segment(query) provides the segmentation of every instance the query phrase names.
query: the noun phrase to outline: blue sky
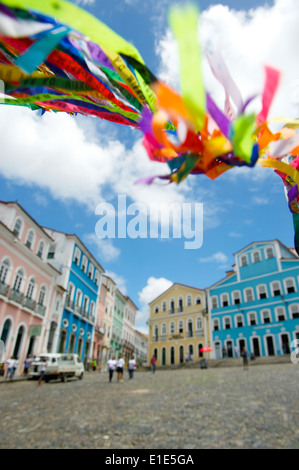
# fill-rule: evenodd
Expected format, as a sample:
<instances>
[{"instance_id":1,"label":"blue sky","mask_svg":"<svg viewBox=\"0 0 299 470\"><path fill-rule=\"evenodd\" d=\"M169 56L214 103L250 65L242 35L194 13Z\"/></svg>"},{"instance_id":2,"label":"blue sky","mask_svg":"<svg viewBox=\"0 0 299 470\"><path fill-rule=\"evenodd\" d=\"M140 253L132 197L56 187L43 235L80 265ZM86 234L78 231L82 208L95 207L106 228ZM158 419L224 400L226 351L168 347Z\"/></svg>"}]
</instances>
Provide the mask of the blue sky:
<instances>
[{"instance_id":1,"label":"blue sky","mask_svg":"<svg viewBox=\"0 0 299 470\"><path fill-rule=\"evenodd\" d=\"M213 182L204 176L191 176L180 185L146 187L133 184L137 179L166 172L163 164L149 162L141 143L142 134L134 129L90 118L46 114L41 118L29 110L0 107L0 123L2 131L2 150L0 154L0 199L9 201L17 200L41 225L69 233L76 233L116 282L123 293L129 296L139 308L135 327L146 332L147 303L175 282L203 288L208 287L222 278L234 262L233 254L252 241L278 239L288 247L292 247L294 234L291 214L288 209L281 180L272 170L257 166L252 169L233 169ZM200 2L202 47L220 50L244 98L263 89L263 63L277 66L283 73L283 78L269 116L283 115L292 118L298 117L298 89L299 67L294 59L298 42L298 11L296 0L258 1L234 1L222 2ZM203 246L196 250L184 249L184 239L130 239L99 240L95 235L95 227L100 218L95 213L97 205L106 201L117 208L117 195L126 195L128 205L137 201L147 208L153 203L203 203ZM104 1L77 1L116 32L134 44L153 73L179 90L178 62L174 41L168 29L167 14L170 1L136 0L102 2ZM209 89L219 105L224 105L220 84L212 82L207 75ZM258 102L252 105L260 110Z\"/></svg>"}]
</instances>

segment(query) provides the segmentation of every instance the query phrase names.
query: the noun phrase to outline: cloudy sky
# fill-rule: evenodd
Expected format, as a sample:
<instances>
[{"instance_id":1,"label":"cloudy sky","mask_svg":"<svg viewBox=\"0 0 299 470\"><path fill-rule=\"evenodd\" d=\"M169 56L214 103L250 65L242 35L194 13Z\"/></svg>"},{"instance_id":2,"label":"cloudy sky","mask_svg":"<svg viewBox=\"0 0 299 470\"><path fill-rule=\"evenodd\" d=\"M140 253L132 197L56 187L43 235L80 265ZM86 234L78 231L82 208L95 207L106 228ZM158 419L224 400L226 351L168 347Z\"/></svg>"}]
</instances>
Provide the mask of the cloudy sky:
<instances>
[{"instance_id":1,"label":"cloudy sky","mask_svg":"<svg viewBox=\"0 0 299 470\"><path fill-rule=\"evenodd\" d=\"M116 282L123 293L130 296L139 309L135 326L141 331L147 331L148 303L169 287L174 281L203 289L223 278L234 262L233 254L253 241L277 239L288 246L293 246L294 235L291 215L288 210L280 178L271 170L257 166L252 169L233 169L213 182L204 176L192 176L178 186L155 184L149 187L135 183L140 178L168 172L163 164L150 161L141 143L142 135L138 130L91 118L47 113L41 117L35 112L22 108L2 106L0 110L1 142L0 167L1 200L16 200L42 225L70 233L76 233ZM282 73L280 86L270 111L270 117L281 116L296 118L299 114L299 66L297 49L299 42L299 17L298 0L232 1L223 2L200 2L199 38L204 56L203 68L206 87L221 108L224 104L223 90L210 71L205 53L220 52L244 99L262 92L265 64L278 68ZM177 47L167 23L170 1L140 0L115 1L83 0L76 2L96 16L121 36L134 44L153 73L180 91L180 83ZM110 204L120 215L119 196L126 197L127 222L137 209L143 212L151 222L151 205L164 203L166 208L177 203L182 209L186 203L193 209L198 202L203 205L203 222L196 227L201 233L203 242L199 249L186 249L184 237L178 239L170 232L170 238L150 238L149 229L145 230L142 238L112 238L100 239L95 232L101 216L97 208L103 203ZM258 97L252 102L250 110L259 112L261 103Z\"/></svg>"}]
</instances>

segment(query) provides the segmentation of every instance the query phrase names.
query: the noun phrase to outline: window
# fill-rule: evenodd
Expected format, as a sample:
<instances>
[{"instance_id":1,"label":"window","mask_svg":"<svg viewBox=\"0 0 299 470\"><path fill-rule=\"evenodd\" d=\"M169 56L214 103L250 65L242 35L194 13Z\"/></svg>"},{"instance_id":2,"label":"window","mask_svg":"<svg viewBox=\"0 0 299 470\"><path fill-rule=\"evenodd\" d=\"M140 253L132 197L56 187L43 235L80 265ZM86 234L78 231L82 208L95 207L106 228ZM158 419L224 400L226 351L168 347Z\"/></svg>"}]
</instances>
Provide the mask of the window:
<instances>
[{"instance_id":1,"label":"window","mask_svg":"<svg viewBox=\"0 0 299 470\"><path fill-rule=\"evenodd\" d=\"M51 245L50 245L47 257L49 259L53 259L55 255L55 245L53 244Z\"/></svg>"},{"instance_id":2,"label":"window","mask_svg":"<svg viewBox=\"0 0 299 470\"><path fill-rule=\"evenodd\" d=\"M187 324L187 333L188 337L193 337L193 323L191 319L188 319Z\"/></svg>"},{"instance_id":3,"label":"window","mask_svg":"<svg viewBox=\"0 0 299 470\"><path fill-rule=\"evenodd\" d=\"M254 299L253 289L252 288L249 288L245 289L245 298L246 302L252 302Z\"/></svg>"},{"instance_id":4,"label":"window","mask_svg":"<svg viewBox=\"0 0 299 470\"><path fill-rule=\"evenodd\" d=\"M240 297L240 293L241 292L237 291L232 294L234 303L235 305L240 304L241 300L240 302L241 295Z\"/></svg>"},{"instance_id":5,"label":"window","mask_svg":"<svg viewBox=\"0 0 299 470\"><path fill-rule=\"evenodd\" d=\"M20 238L22 228L23 224L23 223L21 218L17 218L15 222L15 223L14 227L13 232L16 237Z\"/></svg>"},{"instance_id":6,"label":"window","mask_svg":"<svg viewBox=\"0 0 299 470\"><path fill-rule=\"evenodd\" d=\"M31 228L28 233L25 245L29 248L32 249L33 244L35 236L34 232Z\"/></svg>"},{"instance_id":7,"label":"window","mask_svg":"<svg viewBox=\"0 0 299 470\"><path fill-rule=\"evenodd\" d=\"M87 270L87 260L86 256L83 255L81 266L81 269L85 274Z\"/></svg>"},{"instance_id":8,"label":"window","mask_svg":"<svg viewBox=\"0 0 299 470\"><path fill-rule=\"evenodd\" d=\"M193 296L189 295L187 297L187 306L191 306L192 304L192 297Z\"/></svg>"},{"instance_id":9,"label":"window","mask_svg":"<svg viewBox=\"0 0 299 470\"><path fill-rule=\"evenodd\" d=\"M261 261L261 256L259 251L255 251L252 253L252 257L253 263L256 263Z\"/></svg>"},{"instance_id":10,"label":"window","mask_svg":"<svg viewBox=\"0 0 299 470\"><path fill-rule=\"evenodd\" d=\"M291 278L286 280L285 281L285 288L287 293L289 294L295 292L295 284L293 279Z\"/></svg>"},{"instance_id":11,"label":"window","mask_svg":"<svg viewBox=\"0 0 299 470\"><path fill-rule=\"evenodd\" d=\"M195 301L196 305L197 305L201 304L201 300L200 296L197 296Z\"/></svg>"},{"instance_id":12,"label":"window","mask_svg":"<svg viewBox=\"0 0 299 470\"><path fill-rule=\"evenodd\" d=\"M24 271L21 267L17 272L14 283L13 288L14 291L20 292L21 290L22 285L25 275Z\"/></svg>"},{"instance_id":13,"label":"window","mask_svg":"<svg viewBox=\"0 0 299 470\"><path fill-rule=\"evenodd\" d=\"M88 277L92 280L94 272L94 267L90 262L88 270Z\"/></svg>"},{"instance_id":14,"label":"window","mask_svg":"<svg viewBox=\"0 0 299 470\"><path fill-rule=\"evenodd\" d=\"M175 324L174 322L170 322L170 334L173 334L171 335L175 334Z\"/></svg>"},{"instance_id":15,"label":"window","mask_svg":"<svg viewBox=\"0 0 299 470\"><path fill-rule=\"evenodd\" d=\"M220 324L219 319L213 319L213 330L216 331L220 330Z\"/></svg>"},{"instance_id":16,"label":"window","mask_svg":"<svg viewBox=\"0 0 299 470\"><path fill-rule=\"evenodd\" d=\"M277 281L278 282L273 282L272 285L273 296L278 296L282 295L280 283Z\"/></svg>"},{"instance_id":17,"label":"window","mask_svg":"<svg viewBox=\"0 0 299 470\"><path fill-rule=\"evenodd\" d=\"M10 266L10 262L9 259L5 259L1 264L0 269L0 282L4 284L6 282Z\"/></svg>"},{"instance_id":18,"label":"window","mask_svg":"<svg viewBox=\"0 0 299 470\"><path fill-rule=\"evenodd\" d=\"M81 253L78 247L76 247L75 250L73 261L78 267L80 262Z\"/></svg>"},{"instance_id":19,"label":"window","mask_svg":"<svg viewBox=\"0 0 299 470\"><path fill-rule=\"evenodd\" d=\"M44 245L45 247L43 240L41 240L39 244L37 252L37 257L38 255L41 259L42 258L44 250Z\"/></svg>"},{"instance_id":20,"label":"window","mask_svg":"<svg viewBox=\"0 0 299 470\"><path fill-rule=\"evenodd\" d=\"M38 301L37 303L42 306L45 304L46 288L45 286L42 286L40 290L39 297L38 296Z\"/></svg>"},{"instance_id":21,"label":"window","mask_svg":"<svg viewBox=\"0 0 299 470\"><path fill-rule=\"evenodd\" d=\"M229 317L225 317L224 320L224 329L230 329L231 327L231 318Z\"/></svg>"},{"instance_id":22,"label":"window","mask_svg":"<svg viewBox=\"0 0 299 470\"><path fill-rule=\"evenodd\" d=\"M274 257L274 251L272 247L267 247L266 250L266 258L269 259Z\"/></svg>"},{"instance_id":23,"label":"window","mask_svg":"<svg viewBox=\"0 0 299 470\"><path fill-rule=\"evenodd\" d=\"M178 300L178 312L183 312L183 298L180 297Z\"/></svg>"},{"instance_id":24,"label":"window","mask_svg":"<svg viewBox=\"0 0 299 470\"><path fill-rule=\"evenodd\" d=\"M183 319L182 321L181 319L178 323L178 329L179 333L183 333L184 331Z\"/></svg>"},{"instance_id":25,"label":"window","mask_svg":"<svg viewBox=\"0 0 299 470\"><path fill-rule=\"evenodd\" d=\"M29 281L27 289L26 297L29 299L32 299L33 297L35 285L35 281L34 278L31 278Z\"/></svg>"},{"instance_id":26,"label":"window","mask_svg":"<svg viewBox=\"0 0 299 470\"><path fill-rule=\"evenodd\" d=\"M167 330L166 323L163 323L161 327L161 335L165 336L167 334Z\"/></svg>"},{"instance_id":27,"label":"window","mask_svg":"<svg viewBox=\"0 0 299 470\"><path fill-rule=\"evenodd\" d=\"M229 299L227 294L222 294L221 299L222 297L222 307L228 306L229 304Z\"/></svg>"},{"instance_id":28,"label":"window","mask_svg":"<svg viewBox=\"0 0 299 470\"><path fill-rule=\"evenodd\" d=\"M157 306L155 306L154 311L154 313L159 313L159 307Z\"/></svg>"},{"instance_id":29,"label":"window","mask_svg":"<svg viewBox=\"0 0 299 470\"><path fill-rule=\"evenodd\" d=\"M155 325L154 328L154 341L158 341L158 325Z\"/></svg>"},{"instance_id":30,"label":"window","mask_svg":"<svg viewBox=\"0 0 299 470\"><path fill-rule=\"evenodd\" d=\"M248 314L248 324L251 326L257 325L257 317L255 312L251 312L249 313Z\"/></svg>"},{"instance_id":31,"label":"window","mask_svg":"<svg viewBox=\"0 0 299 470\"><path fill-rule=\"evenodd\" d=\"M171 299L170 302L170 312L171 314L175 313L175 304L174 299Z\"/></svg>"},{"instance_id":32,"label":"window","mask_svg":"<svg viewBox=\"0 0 299 470\"><path fill-rule=\"evenodd\" d=\"M196 329L197 331L202 330L202 318L198 317L196 319Z\"/></svg>"},{"instance_id":33,"label":"window","mask_svg":"<svg viewBox=\"0 0 299 470\"><path fill-rule=\"evenodd\" d=\"M216 296L213 296L212 299L212 308L214 309L218 308L218 300Z\"/></svg>"},{"instance_id":34,"label":"window","mask_svg":"<svg viewBox=\"0 0 299 470\"><path fill-rule=\"evenodd\" d=\"M85 296L84 298L83 305L83 310L85 314L88 310L89 300L89 298Z\"/></svg>"},{"instance_id":35,"label":"window","mask_svg":"<svg viewBox=\"0 0 299 470\"><path fill-rule=\"evenodd\" d=\"M99 274L98 270L96 270L95 275L94 281L96 285L99 285Z\"/></svg>"},{"instance_id":36,"label":"window","mask_svg":"<svg viewBox=\"0 0 299 470\"><path fill-rule=\"evenodd\" d=\"M236 316L236 327L239 328L244 326L243 316L240 314Z\"/></svg>"},{"instance_id":37,"label":"window","mask_svg":"<svg viewBox=\"0 0 299 470\"><path fill-rule=\"evenodd\" d=\"M292 319L299 318L299 310L298 305L293 305L291 306L290 307L290 314Z\"/></svg>"},{"instance_id":38,"label":"window","mask_svg":"<svg viewBox=\"0 0 299 470\"><path fill-rule=\"evenodd\" d=\"M162 303L162 310L164 313L167 309L167 303L168 302L164 301Z\"/></svg>"},{"instance_id":39,"label":"window","mask_svg":"<svg viewBox=\"0 0 299 470\"><path fill-rule=\"evenodd\" d=\"M282 307L278 307L275 309L275 313L277 321L282 321L286 320L286 318L285 309Z\"/></svg>"},{"instance_id":40,"label":"window","mask_svg":"<svg viewBox=\"0 0 299 470\"><path fill-rule=\"evenodd\" d=\"M248 259L247 255L242 255L240 259L240 263L241 267L249 265L248 264Z\"/></svg>"},{"instance_id":41,"label":"window","mask_svg":"<svg viewBox=\"0 0 299 470\"><path fill-rule=\"evenodd\" d=\"M264 310L260 313L262 314L262 319L263 323L271 323L271 315L269 310Z\"/></svg>"},{"instance_id":42,"label":"window","mask_svg":"<svg viewBox=\"0 0 299 470\"><path fill-rule=\"evenodd\" d=\"M80 307L82 299L82 292L79 290L78 289L76 296L76 306Z\"/></svg>"},{"instance_id":43,"label":"window","mask_svg":"<svg viewBox=\"0 0 299 470\"><path fill-rule=\"evenodd\" d=\"M266 287L265 285L261 285L259 286L258 287L258 295L259 299L263 299L267 298L267 292Z\"/></svg>"}]
</instances>

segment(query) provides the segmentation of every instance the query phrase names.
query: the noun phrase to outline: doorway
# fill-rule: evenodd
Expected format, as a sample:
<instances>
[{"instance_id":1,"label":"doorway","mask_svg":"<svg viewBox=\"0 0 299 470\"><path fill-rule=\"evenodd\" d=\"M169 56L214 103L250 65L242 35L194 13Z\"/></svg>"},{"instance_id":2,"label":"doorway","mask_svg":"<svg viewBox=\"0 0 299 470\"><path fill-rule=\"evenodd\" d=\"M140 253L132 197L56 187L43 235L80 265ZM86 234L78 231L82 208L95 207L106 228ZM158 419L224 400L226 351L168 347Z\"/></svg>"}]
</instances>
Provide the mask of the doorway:
<instances>
[{"instance_id":1,"label":"doorway","mask_svg":"<svg viewBox=\"0 0 299 470\"><path fill-rule=\"evenodd\" d=\"M268 356L274 356L275 354L275 352L273 338L272 336L268 336L266 337L266 341Z\"/></svg>"},{"instance_id":2,"label":"doorway","mask_svg":"<svg viewBox=\"0 0 299 470\"><path fill-rule=\"evenodd\" d=\"M288 334L282 334L281 337L281 348L282 354L290 354L289 338Z\"/></svg>"},{"instance_id":3,"label":"doorway","mask_svg":"<svg viewBox=\"0 0 299 470\"><path fill-rule=\"evenodd\" d=\"M260 355L260 348L259 339L255 337L252 341L253 351L255 357L259 357Z\"/></svg>"}]
</instances>

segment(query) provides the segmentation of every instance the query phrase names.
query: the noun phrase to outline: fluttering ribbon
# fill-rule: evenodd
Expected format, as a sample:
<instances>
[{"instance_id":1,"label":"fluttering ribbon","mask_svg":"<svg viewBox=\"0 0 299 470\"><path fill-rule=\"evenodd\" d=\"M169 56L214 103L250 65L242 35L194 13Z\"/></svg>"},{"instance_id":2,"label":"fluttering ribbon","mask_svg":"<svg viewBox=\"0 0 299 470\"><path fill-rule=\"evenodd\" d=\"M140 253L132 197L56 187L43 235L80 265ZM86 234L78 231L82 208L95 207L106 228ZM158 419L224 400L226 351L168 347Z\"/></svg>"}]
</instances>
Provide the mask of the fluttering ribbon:
<instances>
[{"instance_id":1,"label":"fluttering ribbon","mask_svg":"<svg viewBox=\"0 0 299 470\"><path fill-rule=\"evenodd\" d=\"M165 163L170 173L166 175L145 176L139 183L153 184L157 178L164 182L180 184L190 175L204 175L213 180L236 167L246 166L251 168L258 164L272 169L282 178L290 211L293 217L295 234L295 246L299 251L299 120L279 116L269 119L269 112L279 85L281 73L270 66L265 66L265 79L261 99L261 109L258 114L247 113L248 106L259 94L243 98L220 53L216 51L207 55L212 72L224 90L225 99L222 107L216 103L204 84L202 70L202 53L198 38L199 12L195 6L171 7L169 15L169 23L178 45L180 68L181 94L159 80L148 68L136 48L97 19L73 3L62 0L3 0L0 4L0 78L5 84L5 93L0 99L1 104L13 106L26 106L35 111L75 114L95 117L139 129L143 135L143 145L150 160ZM276 131L270 130L274 123Z\"/></svg>"}]
</instances>

